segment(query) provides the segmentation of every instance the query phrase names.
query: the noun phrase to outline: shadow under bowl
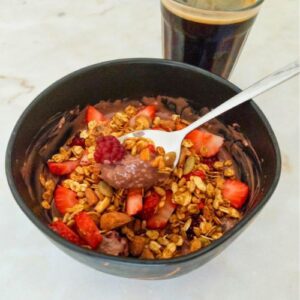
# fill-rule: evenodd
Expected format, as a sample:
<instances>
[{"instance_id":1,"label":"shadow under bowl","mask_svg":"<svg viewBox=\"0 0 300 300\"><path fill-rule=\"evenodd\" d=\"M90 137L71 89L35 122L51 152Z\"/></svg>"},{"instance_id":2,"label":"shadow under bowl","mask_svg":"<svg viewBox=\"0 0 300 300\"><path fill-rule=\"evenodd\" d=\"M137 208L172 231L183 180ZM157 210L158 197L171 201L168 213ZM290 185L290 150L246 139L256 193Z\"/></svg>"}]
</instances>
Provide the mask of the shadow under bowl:
<instances>
[{"instance_id":1,"label":"shadow under bowl","mask_svg":"<svg viewBox=\"0 0 300 300\"><path fill-rule=\"evenodd\" d=\"M88 104L98 103L100 99L109 99L138 98L144 96L166 95L173 97L183 97L188 99L190 104L196 111L205 106L212 108L220 104L241 90L229 82L204 70L185 64L159 59L124 59L100 63L84 68L70 74L54 83L39 95L26 109L19 119L12 132L6 154L6 171L7 179L13 195L20 207L27 216L52 242L69 255L82 262L98 270L115 275L129 278L150 279L159 279L175 277L191 271L207 262L226 248L249 224L270 198L276 187L280 176L281 162L278 144L271 128L266 118L254 102L249 101L220 116L219 119L226 124L237 123L241 126L242 131L249 139L262 162L261 179L262 183L260 191L256 196L255 203L238 224L209 246L187 255L167 260L142 260L131 258L110 256L85 249L72 244L57 235L47 227L47 220L38 200L31 197L20 171L24 164L27 150L33 138L46 121L58 113L70 110L79 105L82 109Z\"/></svg>"}]
</instances>

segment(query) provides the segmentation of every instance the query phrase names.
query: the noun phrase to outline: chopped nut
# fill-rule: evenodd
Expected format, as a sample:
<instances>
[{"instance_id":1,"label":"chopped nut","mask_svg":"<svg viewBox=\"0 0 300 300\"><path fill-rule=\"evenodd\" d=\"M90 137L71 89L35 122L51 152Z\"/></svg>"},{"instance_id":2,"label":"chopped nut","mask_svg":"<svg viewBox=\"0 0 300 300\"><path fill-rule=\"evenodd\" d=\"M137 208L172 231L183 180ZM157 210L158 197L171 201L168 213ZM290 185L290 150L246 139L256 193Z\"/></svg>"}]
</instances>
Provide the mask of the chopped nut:
<instances>
[{"instance_id":1,"label":"chopped nut","mask_svg":"<svg viewBox=\"0 0 300 300\"><path fill-rule=\"evenodd\" d=\"M150 249L146 248L145 247L140 257L140 259L153 259L155 258L153 254Z\"/></svg>"},{"instance_id":2,"label":"chopped nut","mask_svg":"<svg viewBox=\"0 0 300 300\"><path fill-rule=\"evenodd\" d=\"M136 257L141 255L144 249L145 243L145 238L140 236L134 236L134 237L129 243L129 251L132 256Z\"/></svg>"},{"instance_id":3,"label":"chopped nut","mask_svg":"<svg viewBox=\"0 0 300 300\"><path fill-rule=\"evenodd\" d=\"M89 205L93 205L97 203L99 200L96 194L91 188L87 188L85 192L85 196Z\"/></svg>"},{"instance_id":4,"label":"chopped nut","mask_svg":"<svg viewBox=\"0 0 300 300\"><path fill-rule=\"evenodd\" d=\"M115 212L112 212L106 213L102 215L100 221L100 225L101 229L109 231L107 230L109 230L122 226L130 222L131 222L132 218L131 217L124 213L113 211Z\"/></svg>"}]
</instances>

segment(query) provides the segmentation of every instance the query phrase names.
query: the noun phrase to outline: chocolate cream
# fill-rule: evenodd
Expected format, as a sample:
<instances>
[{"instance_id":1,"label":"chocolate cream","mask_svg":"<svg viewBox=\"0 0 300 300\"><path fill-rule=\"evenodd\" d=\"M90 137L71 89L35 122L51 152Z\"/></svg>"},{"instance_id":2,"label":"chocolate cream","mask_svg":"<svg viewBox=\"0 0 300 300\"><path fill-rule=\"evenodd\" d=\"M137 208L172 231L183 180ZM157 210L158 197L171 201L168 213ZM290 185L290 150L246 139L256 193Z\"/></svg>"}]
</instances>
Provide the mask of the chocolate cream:
<instances>
[{"instance_id":1,"label":"chocolate cream","mask_svg":"<svg viewBox=\"0 0 300 300\"><path fill-rule=\"evenodd\" d=\"M21 171L22 175L32 199L41 199L42 189L39 179L41 173L47 178L51 177L58 181L58 178L49 173L47 166L47 160L70 138L86 126L84 119L85 113L85 109L80 111L79 106L69 111L62 113L58 113L46 122L34 138L29 148L27 149L25 162ZM216 119L214 119L201 126L212 133L224 136L225 140L224 144L218 155L220 159L232 159L237 178L238 178L248 183L250 190L250 196L246 211L255 205L255 200L261 189L261 162L257 155L248 138L243 135L238 124L226 125ZM163 96L157 97L145 97L140 100L135 100L127 99L112 101L101 101L95 106L104 114L109 117L116 112L122 110L130 104L138 107L144 105L156 102L159 111L157 114L163 119L167 119L174 113L179 114L184 120L193 121L208 112L208 108L204 108L197 114L191 107L185 98L174 98ZM143 165L144 172L145 176L137 179L141 185L151 186L155 183L154 174L151 166ZM115 180L122 181L117 172L114 172L108 164L106 168L104 179L110 184ZM126 167L127 172L131 176L138 166L135 161L131 170ZM124 157L125 165L130 158Z\"/></svg>"}]
</instances>

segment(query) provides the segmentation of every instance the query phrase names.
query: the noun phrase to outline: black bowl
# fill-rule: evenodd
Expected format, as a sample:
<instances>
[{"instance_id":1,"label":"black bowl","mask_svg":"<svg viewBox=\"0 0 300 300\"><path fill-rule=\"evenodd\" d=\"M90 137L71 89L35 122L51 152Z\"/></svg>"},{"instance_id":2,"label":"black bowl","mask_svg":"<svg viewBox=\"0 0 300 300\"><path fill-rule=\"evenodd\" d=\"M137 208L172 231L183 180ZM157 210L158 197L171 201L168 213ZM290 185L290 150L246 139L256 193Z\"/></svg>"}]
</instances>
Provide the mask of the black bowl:
<instances>
[{"instance_id":1,"label":"black bowl","mask_svg":"<svg viewBox=\"0 0 300 300\"><path fill-rule=\"evenodd\" d=\"M63 112L71 109L78 105L82 108L89 103L96 103L101 99L121 99L125 97L134 97L164 95L187 98L196 110L204 106L214 107L220 104L240 91L237 87L225 80L199 68L180 63L158 59L124 59L96 64L72 73L53 84L38 96L27 108L18 121L11 135L6 154L6 172L9 185L18 204L31 221L55 244L65 252L76 259L94 268L107 273L130 278L149 279L158 279L175 277L191 271L202 265L217 255L241 233L267 202L274 191L280 176L281 163L279 148L273 132L264 115L253 101L245 103L223 115L220 119L227 124L234 122L239 123L243 132L249 138L262 162L262 187L256 198L255 204L235 227L207 247L191 254L167 260L148 261L131 258L115 257L98 253L76 246L61 238L47 227L47 221L41 209L37 199L32 199L28 190L22 178L20 171L23 165L26 151L32 139L47 120L54 116L58 112Z\"/></svg>"}]
</instances>

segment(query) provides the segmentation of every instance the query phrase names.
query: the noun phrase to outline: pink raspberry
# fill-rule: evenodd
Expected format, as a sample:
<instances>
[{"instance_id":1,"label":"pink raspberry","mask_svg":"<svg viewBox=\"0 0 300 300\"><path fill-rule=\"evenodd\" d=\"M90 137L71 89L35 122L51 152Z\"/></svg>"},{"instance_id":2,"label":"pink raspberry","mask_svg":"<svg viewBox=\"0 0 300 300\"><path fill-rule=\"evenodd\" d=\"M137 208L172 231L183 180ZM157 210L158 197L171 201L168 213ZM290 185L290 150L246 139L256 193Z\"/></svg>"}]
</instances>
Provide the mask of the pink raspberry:
<instances>
[{"instance_id":1,"label":"pink raspberry","mask_svg":"<svg viewBox=\"0 0 300 300\"><path fill-rule=\"evenodd\" d=\"M96 162L101 163L107 164L114 163L120 160L124 157L125 153L125 149L123 146L116 137L112 136L105 136L103 137L99 137L96 141L96 147L95 151L94 156Z\"/></svg>"}]
</instances>

